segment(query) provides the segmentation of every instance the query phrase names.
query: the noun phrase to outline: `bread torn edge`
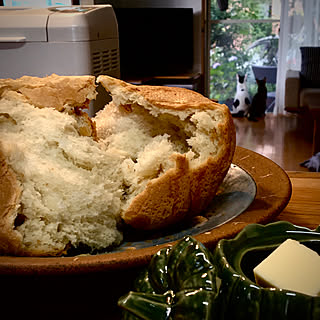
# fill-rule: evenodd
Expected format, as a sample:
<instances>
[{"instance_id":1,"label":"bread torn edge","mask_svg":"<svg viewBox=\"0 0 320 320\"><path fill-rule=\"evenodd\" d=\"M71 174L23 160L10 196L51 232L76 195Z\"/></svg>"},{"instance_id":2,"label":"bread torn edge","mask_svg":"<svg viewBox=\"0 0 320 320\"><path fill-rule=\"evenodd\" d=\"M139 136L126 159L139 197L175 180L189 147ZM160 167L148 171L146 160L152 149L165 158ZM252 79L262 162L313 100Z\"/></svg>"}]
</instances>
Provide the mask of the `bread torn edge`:
<instances>
[{"instance_id":1,"label":"bread torn edge","mask_svg":"<svg viewBox=\"0 0 320 320\"><path fill-rule=\"evenodd\" d=\"M187 93L199 99L191 106L186 103L173 106L152 99L152 92L157 89L161 91L166 90L173 92L171 88L143 86L136 86L108 76L100 76L96 79L112 95L112 103L125 110L130 114L134 108L145 108L151 116L157 117L163 113L177 117L182 121L189 121L193 114L204 109L218 110L223 115L218 124L221 135L215 133L217 128L213 129L209 136L213 142L217 139L221 147L216 155L209 155L204 162L188 160L186 154L174 153L171 157L175 163L173 167L160 175L151 179L144 188L135 195L121 214L121 216L126 223L137 229L148 230L163 229L188 217L192 217L201 213L211 202L228 171L234 154L236 136L232 118L227 107L213 102L197 93L181 90L181 94ZM147 90L147 97L143 94ZM174 198L173 194L178 195Z\"/></svg>"}]
</instances>

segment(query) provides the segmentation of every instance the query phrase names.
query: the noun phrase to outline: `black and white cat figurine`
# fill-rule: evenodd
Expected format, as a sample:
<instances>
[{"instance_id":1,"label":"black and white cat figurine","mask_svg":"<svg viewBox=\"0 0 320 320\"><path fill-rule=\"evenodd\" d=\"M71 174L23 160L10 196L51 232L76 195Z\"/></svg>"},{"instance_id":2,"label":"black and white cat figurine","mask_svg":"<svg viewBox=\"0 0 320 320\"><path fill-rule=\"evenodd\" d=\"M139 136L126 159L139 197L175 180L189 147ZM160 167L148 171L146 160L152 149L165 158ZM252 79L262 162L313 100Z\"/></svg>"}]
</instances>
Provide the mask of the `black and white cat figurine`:
<instances>
[{"instance_id":1,"label":"black and white cat figurine","mask_svg":"<svg viewBox=\"0 0 320 320\"><path fill-rule=\"evenodd\" d=\"M267 106L266 107L267 101L267 93L266 82L266 78L265 76L262 80L256 79L256 82L258 86L257 91L257 92L253 97L252 102L249 109L248 116L248 120L253 121L257 121L256 117L263 117L265 114Z\"/></svg>"},{"instance_id":2,"label":"black and white cat figurine","mask_svg":"<svg viewBox=\"0 0 320 320\"><path fill-rule=\"evenodd\" d=\"M237 88L231 112L233 117L243 117L247 116L249 110L250 102L249 95L246 83L247 79L247 75L241 75L237 74Z\"/></svg>"}]
</instances>

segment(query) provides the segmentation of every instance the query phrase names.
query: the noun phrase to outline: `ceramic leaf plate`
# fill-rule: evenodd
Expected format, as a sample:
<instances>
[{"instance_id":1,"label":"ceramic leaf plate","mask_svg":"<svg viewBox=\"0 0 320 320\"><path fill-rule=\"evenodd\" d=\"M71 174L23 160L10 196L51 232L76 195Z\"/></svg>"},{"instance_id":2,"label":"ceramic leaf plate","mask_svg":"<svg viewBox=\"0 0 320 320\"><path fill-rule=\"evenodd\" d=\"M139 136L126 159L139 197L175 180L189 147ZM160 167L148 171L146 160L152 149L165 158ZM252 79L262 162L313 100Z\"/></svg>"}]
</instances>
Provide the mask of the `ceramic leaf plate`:
<instances>
[{"instance_id":1,"label":"ceramic leaf plate","mask_svg":"<svg viewBox=\"0 0 320 320\"><path fill-rule=\"evenodd\" d=\"M187 313L189 319L233 319L244 320L273 319L276 314L276 319L320 319L320 296L311 296L284 289L264 288L254 283L253 269L257 265L277 247L287 239L295 239L319 253L320 249L320 226L315 230L296 226L284 221L280 221L266 225L254 224L246 226L234 239L228 240L224 239L220 240L215 250L211 252L202 244L191 237L185 237L174 246L160 250L152 258L148 268L142 271L134 283L133 291L119 299L119 304L126 312L123 318L127 320L142 319L183 319Z\"/></svg>"}]
</instances>

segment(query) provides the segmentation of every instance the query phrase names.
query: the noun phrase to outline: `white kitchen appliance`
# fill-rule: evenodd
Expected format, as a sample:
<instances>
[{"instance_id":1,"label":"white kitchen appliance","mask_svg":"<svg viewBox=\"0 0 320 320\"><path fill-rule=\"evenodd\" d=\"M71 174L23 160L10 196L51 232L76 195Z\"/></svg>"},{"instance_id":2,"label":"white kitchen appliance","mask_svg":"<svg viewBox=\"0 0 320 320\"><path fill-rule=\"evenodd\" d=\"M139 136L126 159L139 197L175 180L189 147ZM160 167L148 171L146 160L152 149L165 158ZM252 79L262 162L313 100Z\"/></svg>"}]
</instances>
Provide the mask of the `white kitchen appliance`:
<instances>
[{"instance_id":1,"label":"white kitchen appliance","mask_svg":"<svg viewBox=\"0 0 320 320\"><path fill-rule=\"evenodd\" d=\"M0 8L0 78L16 78L24 75L39 76L45 76L54 73L60 75L96 75L104 74L120 78L119 42L117 20L111 5L90 5L88 6L81 6L38 8L22 8L16 7L12 8L4 7ZM92 114L102 107L97 100L90 112Z\"/></svg>"}]
</instances>

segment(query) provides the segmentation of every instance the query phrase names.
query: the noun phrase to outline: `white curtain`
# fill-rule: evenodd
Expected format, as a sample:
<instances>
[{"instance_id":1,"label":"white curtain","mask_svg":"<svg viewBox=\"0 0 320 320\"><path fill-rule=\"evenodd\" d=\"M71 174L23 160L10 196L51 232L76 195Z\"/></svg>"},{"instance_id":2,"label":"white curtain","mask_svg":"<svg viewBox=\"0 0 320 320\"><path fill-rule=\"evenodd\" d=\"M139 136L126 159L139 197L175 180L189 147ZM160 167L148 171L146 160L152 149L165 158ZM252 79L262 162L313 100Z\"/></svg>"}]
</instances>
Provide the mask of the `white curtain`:
<instances>
[{"instance_id":1,"label":"white curtain","mask_svg":"<svg viewBox=\"0 0 320 320\"><path fill-rule=\"evenodd\" d=\"M281 0L280 36L279 45L279 52L277 80L276 102L274 112L275 114L284 113L285 80L287 69L296 70L300 71L301 67L301 63L300 46L320 46L320 0Z\"/></svg>"}]
</instances>

